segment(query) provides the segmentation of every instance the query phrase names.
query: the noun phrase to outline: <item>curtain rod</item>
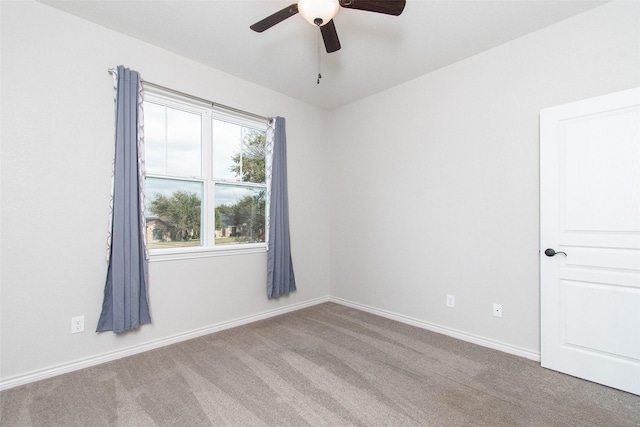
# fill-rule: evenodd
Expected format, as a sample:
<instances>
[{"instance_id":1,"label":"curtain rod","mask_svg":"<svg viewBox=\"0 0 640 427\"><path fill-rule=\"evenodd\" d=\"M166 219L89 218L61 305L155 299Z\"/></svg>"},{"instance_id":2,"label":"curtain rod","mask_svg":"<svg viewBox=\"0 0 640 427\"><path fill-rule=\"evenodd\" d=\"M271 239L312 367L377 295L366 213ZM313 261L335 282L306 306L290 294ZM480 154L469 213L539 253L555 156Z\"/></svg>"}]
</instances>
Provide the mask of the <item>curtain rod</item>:
<instances>
[{"instance_id":1,"label":"curtain rod","mask_svg":"<svg viewBox=\"0 0 640 427\"><path fill-rule=\"evenodd\" d=\"M273 117L266 117L239 109L205 99L157 84L141 79L141 83L144 85L153 87L177 95L210 105L211 107L223 109L229 111L269 122L273 121ZM117 74L117 70L109 67L108 73L113 75Z\"/></svg>"}]
</instances>

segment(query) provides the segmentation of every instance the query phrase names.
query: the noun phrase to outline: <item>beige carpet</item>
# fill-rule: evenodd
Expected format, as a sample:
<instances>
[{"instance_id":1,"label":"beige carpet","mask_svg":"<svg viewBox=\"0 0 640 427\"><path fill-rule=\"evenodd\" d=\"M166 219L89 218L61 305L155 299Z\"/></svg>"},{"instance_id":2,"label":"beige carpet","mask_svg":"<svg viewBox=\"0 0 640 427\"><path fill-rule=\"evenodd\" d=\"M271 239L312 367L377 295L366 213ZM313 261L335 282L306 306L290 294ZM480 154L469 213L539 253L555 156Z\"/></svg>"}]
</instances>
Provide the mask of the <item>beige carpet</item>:
<instances>
[{"instance_id":1,"label":"beige carpet","mask_svg":"<svg viewBox=\"0 0 640 427\"><path fill-rule=\"evenodd\" d=\"M447 337L332 303L327 303L291 313L2 392L0 423L4 426L205 426L209 425L258 426L419 426L640 426L640 397L541 368L538 363Z\"/></svg>"}]
</instances>

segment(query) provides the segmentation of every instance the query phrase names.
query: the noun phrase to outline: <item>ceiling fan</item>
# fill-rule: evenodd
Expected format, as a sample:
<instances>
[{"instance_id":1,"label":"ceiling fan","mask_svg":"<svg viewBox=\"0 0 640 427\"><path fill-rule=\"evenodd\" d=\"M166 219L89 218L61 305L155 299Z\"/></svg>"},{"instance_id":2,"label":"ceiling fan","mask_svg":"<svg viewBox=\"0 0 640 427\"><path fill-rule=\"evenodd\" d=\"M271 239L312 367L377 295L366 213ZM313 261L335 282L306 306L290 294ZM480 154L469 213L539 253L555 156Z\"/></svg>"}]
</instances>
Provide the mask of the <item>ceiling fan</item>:
<instances>
[{"instance_id":1,"label":"ceiling fan","mask_svg":"<svg viewBox=\"0 0 640 427\"><path fill-rule=\"evenodd\" d=\"M406 0L298 0L298 2L290 5L254 24L249 27L256 32L262 32L292 16L299 12L308 22L320 28L327 53L335 52L341 48L336 29L333 19L338 12L339 7L354 9L397 16L401 14L406 4Z\"/></svg>"}]
</instances>

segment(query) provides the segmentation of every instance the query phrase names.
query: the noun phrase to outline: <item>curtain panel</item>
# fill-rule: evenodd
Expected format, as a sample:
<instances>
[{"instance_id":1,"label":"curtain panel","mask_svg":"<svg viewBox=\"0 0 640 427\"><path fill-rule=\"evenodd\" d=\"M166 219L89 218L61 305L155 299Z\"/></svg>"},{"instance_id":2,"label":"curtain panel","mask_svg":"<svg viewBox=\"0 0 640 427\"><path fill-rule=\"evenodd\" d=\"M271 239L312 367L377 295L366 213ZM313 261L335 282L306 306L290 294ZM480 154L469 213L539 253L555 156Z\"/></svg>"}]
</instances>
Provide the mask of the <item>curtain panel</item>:
<instances>
[{"instance_id":1,"label":"curtain panel","mask_svg":"<svg viewBox=\"0 0 640 427\"><path fill-rule=\"evenodd\" d=\"M268 298L276 298L296 290L296 284L291 254L290 243L287 176L286 140L285 129L285 119L281 117L276 117L270 126L274 126L273 148L271 170L271 174L268 245L267 258L267 292Z\"/></svg>"},{"instance_id":2,"label":"curtain panel","mask_svg":"<svg viewBox=\"0 0 640 427\"><path fill-rule=\"evenodd\" d=\"M116 123L115 150L112 186L110 240L108 255L108 266L102 310L96 332L109 331L119 333L138 328L140 325L151 322L147 296L148 282L148 256L146 248L144 225L144 184L142 91L140 74L122 66L118 66L115 81Z\"/></svg>"}]
</instances>

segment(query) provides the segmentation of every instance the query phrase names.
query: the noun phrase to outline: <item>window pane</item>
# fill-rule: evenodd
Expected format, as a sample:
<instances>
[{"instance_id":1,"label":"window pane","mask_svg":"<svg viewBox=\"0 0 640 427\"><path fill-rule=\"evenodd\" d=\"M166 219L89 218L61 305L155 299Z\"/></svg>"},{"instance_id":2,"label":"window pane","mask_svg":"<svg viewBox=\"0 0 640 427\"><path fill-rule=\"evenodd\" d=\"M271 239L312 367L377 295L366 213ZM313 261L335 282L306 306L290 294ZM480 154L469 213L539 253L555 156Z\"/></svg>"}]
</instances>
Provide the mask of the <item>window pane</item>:
<instances>
[{"instance_id":1,"label":"window pane","mask_svg":"<svg viewBox=\"0 0 640 427\"><path fill-rule=\"evenodd\" d=\"M146 204L146 236L148 249L159 248L193 246L200 246L203 185L201 182L186 181L152 178L147 178L145 182Z\"/></svg>"},{"instance_id":2,"label":"window pane","mask_svg":"<svg viewBox=\"0 0 640 427\"><path fill-rule=\"evenodd\" d=\"M144 102L144 132L145 154L145 166L147 171L166 172L166 132L165 107L163 106L147 102Z\"/></svg>"},{"instance_id":3,"label":"window pane","mask_svg":"<svg viewBox=\"0 0 640 427\"><path fill-rule=\"evenodd\" d=\"M213 158L213 175L215 179L257 183L265 183L265 170L266 136L264 131L260 131L239 125L213 119L213 137L214 141Z\"/></svg>"},{"instance_id":4,"label":"window pane","mask_svg":"<svg viewBox=\"0 0 640 427\"><path fill-rule=\"evenodd\" d=\"M266 132L260 131L244 127L243 132L242 159L242 181L254 183L266 183L265 165L266 153Z\"/></svg>"},{"instance_id":5,"label":"window pane","mask_svg":"<svg viewBox=\"0 0 640 427\"><path fill-rule=\"evenodd\" d=\"M145 161L147 171L184 176L201 176L201 146L202 124L200 115L156 104L145 102L144 106L145 124L144 128L145 136Z\"/></svg>"},{"instance_id":6,"label":"window pane","mask_svg":"<svg viewBox=\"0 0 640 427\"><path fill-rule=\"evenodd\" d=\"M239 157L241 147L242 129L240 126L222 121L218 120L213 120L213 138L214 142L213 151L213 176L218 179L231 180L238 180L239 174L233 171L237 169L237 162L234 162L234 157Z\"/></svg>"},{"instance_id":7,"label":"window pane","mask_svg":"<svg viewBox=\"0 0 640 427\"><path fill-rule=\"evenodd\" d=\"M174 175L191 176L201 176L201 149L202 121L200 115L174 109L167 108L167 156L168 160L167 165L167 173Z\"/></svg>"},{"instance_id":8,"label":"window pane","mask_svg":"<svg viewBox=\"0 0 640 427\"><path fill-rule=\"evenodd\" d=\"M234 185L216 184L214 189L215 205L215 245L265 242L265 210L266 188L246 187Z\"/></svg>"}]
</instances>

